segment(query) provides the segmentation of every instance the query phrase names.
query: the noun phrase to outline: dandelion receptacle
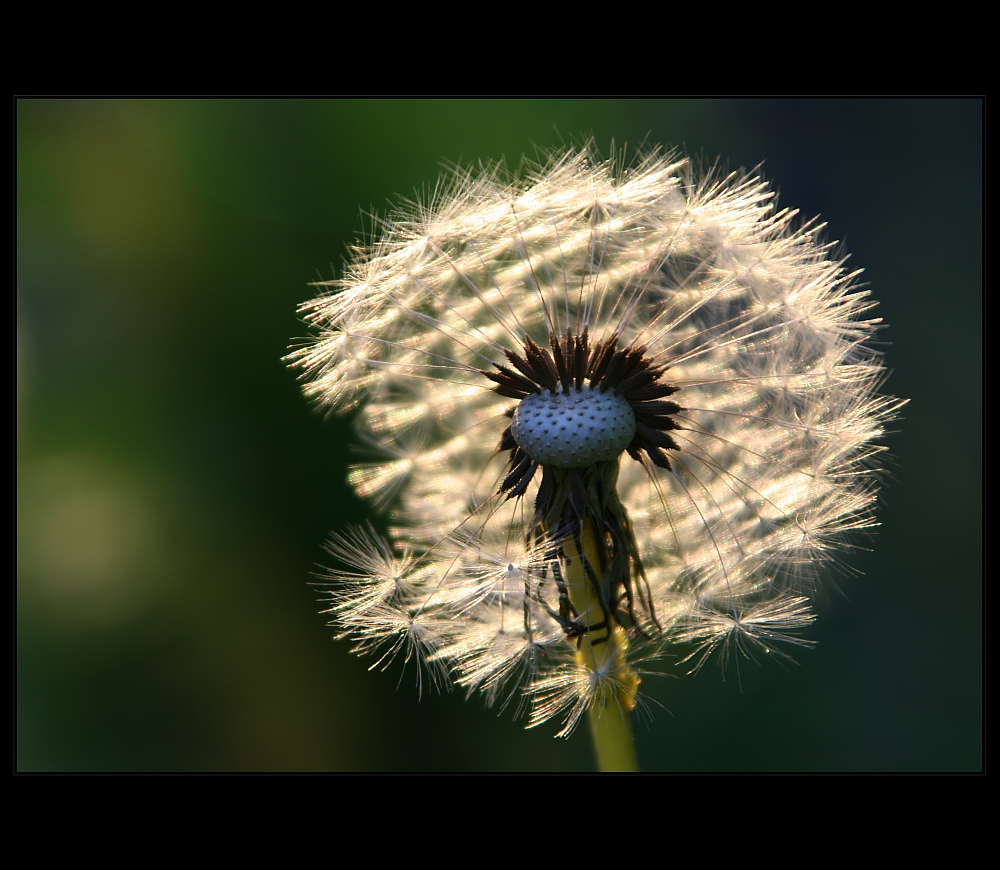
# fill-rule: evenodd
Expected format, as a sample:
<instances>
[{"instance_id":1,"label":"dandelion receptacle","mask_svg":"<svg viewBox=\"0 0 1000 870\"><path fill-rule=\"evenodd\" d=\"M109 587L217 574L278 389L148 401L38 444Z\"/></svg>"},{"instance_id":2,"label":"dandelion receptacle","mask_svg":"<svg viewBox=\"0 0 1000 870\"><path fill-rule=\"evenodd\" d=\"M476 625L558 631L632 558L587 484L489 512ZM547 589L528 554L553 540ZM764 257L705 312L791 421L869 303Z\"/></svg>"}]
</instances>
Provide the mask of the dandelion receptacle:
<instances>
[{"instance_id":1,"label":"dandelion receptacle","mask_svg":"<svg viewBox=\"0 0 1000 870\"><path fill-rule=\"evenodd\" d=\"M330 539L329 613L339 635L384 664L399 658L415 663L422 680L456 685L527 713L529 727L555 718L564 737L588 714L593 731L625 729L643 674L682 647L690 669L714 653L742 656L806 644L816 580L852 533L873 526L880 438L901 402L879 392L885 369L869 341L878 325L869 293L821 237L821 226L778 207L769 185L750 173L695 172L680 155L651 153L629 164L602 160L586 148L562 153L511 178L501 169L453 172L428 201L411 205L381 222L376 236L300 311L315 333L289 354L309 396L331 410L357 409L359 436L376 457L348 472L356 491L387 513L388 538L367 527L338 531ZM629 767L625 757L601 765Z\"/></svg>"}]
</instances>

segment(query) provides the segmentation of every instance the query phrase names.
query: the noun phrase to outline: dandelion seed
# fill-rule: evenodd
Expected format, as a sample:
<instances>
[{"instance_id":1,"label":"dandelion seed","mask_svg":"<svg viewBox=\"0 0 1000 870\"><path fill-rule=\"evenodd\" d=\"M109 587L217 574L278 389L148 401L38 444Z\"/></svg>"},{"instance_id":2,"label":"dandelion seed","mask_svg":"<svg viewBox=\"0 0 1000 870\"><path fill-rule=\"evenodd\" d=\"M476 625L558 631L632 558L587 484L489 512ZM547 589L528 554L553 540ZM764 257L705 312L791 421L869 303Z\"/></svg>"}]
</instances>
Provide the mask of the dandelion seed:
<instances>
[{"instance_id":1,"label":"dandelion seed","mask_svg":"<svg viewBox=\"0 0 1000 870\"><path fill-rule=\"evenodd\" d=\"M336 411L357 407L360 436L381 458L352 469L350 479L360 494L390 508L390 542L367 529L334 534L330 550L346 568L331 572L331 614L340 633L379 661L413 658L435 683L449 681L494 701L529 708L529 726L557 717L568 735L585 713L624 718L636 699L640 670L684 643L696 668L715 652L737 656L780 653L782 644L803 645L818 568L836 558L848 534L872 527L879 439L902 403L877 393L885 375L879 356L867 343L878 326L870 296L820 238L821 224L798 225L760 178L743 173L698 175L678 156L649 155L628 169L601 161L587 149L564 154L515 181L498 169L475 176L458 171L432 198L382 222L382 235L300 311L319 334L290 355L310 397Z\"/></svg>"}]
</instances>

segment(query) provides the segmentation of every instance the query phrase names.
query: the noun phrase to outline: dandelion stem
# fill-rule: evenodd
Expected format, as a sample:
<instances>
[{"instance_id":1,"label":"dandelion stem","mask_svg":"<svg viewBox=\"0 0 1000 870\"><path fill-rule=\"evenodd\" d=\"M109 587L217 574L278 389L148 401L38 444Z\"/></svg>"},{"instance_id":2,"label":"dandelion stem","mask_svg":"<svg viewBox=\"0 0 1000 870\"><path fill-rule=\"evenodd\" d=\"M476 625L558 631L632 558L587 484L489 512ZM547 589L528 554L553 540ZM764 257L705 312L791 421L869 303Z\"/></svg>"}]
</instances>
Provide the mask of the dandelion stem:
<instances>
[{"instance_id":1,"label":"dandelion stem","mask_svg":"<svg viewBox=\"0 0 1000 870\"><path fill-rule=\"evenodd\" d=\"M631 724L630 713L624 709L608 709L592 705L587 712L599 770L603 772L638 772L639 770Z\"/></svg>"},{"instance_id":2,"label":"dandelion stem","mask_svg":"<svg viewBox=\"0 0 1000 870\"><path fill-rule=\"evenodd\" d=\"M606 602L601 601L602 573L599 566L609 564L605 537L597 534L592 521L586 517L581 523L579 534L570 537L564 545L564 575L568 596L575 612L577 622L586 629L577 640L576 663L589 674L591 702L587 708L599 769L603 771L635 772L638 768L629 714L635 703L640 678L629 665L626 654L628 642L625 631L611 620Z\"/></svg>"}]
</instances>

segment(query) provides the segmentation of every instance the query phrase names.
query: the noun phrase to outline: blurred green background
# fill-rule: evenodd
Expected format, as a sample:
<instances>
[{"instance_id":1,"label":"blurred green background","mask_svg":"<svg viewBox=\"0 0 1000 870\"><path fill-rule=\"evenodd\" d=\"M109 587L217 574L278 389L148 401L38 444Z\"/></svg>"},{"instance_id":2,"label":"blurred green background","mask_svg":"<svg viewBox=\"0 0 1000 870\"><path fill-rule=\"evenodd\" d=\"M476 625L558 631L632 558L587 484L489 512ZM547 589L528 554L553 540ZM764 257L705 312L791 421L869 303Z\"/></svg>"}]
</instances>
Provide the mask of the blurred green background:
<instances>
[{"instance_id":1,"label":"blurred green background","mask_svg":"<svg viewBox=\"0 0 1000 870\"><path fill-rule=\"evenodd\" d=\"M982 104L977 101L348 101L32 101L17 102L17 768L22 771L587 770L593 766L586 728L566 742L455 693L418 699L412 671L373 672L331 636L309 583L326 533L366 514L344 482L353 442L348 419L326 418L309 407L280 358L303 330L294 309L311 294L309 282L335 276L367 213L434 183L444 163L518 158L593 135L599 147L661 143L738 167L760 165L781 192L781 203L828 221L828 237L842 240L881 304L891 393L913 399L888 442L893 455L878 535L844 560L853 572L832 579L811 637L819 643L790 667L744 666L742 689L717 667L644 681L654 715L636 725L641 762L646 770L975 771L982 766Z\"/></svg>"}]
</instances>

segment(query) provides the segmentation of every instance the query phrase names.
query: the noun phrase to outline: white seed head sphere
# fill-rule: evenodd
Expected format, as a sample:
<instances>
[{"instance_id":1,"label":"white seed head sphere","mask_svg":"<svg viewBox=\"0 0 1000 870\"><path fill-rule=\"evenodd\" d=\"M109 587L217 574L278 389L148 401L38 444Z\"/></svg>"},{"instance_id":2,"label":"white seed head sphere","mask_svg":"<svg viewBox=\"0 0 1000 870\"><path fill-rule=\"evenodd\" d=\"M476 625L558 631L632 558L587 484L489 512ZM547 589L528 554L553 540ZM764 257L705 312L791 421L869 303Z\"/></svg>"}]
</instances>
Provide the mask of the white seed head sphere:
<instances>
[{"instance_id":1,"label":"white seed head sphere","mask_svg":"<svg viewBox=\"0 0 1000 870\"><path fill-rule=\"evenodd\" d=\"M511 433L516 442L538 464L567 469L584 467L617 458L630 443L636 432L635 415L629 402L610 389L604 392L586 387L572 389L569 393L544 391L526 396L517 406L511 424Z\"/></svg>"},{"instance_id":2,"label":"white seed head sphere","mask_svg":"<svg viewBox=\"0 0 1000 870\"><path fill-rule=\"evenodd\" d=\"M375 235L301 312L314 331L288 358L303 377L306 393L326 408L352 412L372 460L353 466L348 477L358 495L391 512L389 540L368 527L343 530L331 538L330 614L337 633L378 664L419 662L417 681L480 691L488 702L530 708L530 725L561 717L565 737L589 710L620 720L639 678L680 643L693 671L712 655L773 658L810 643L802 634L814 621L809 599L823 566L840 562L837 546L874 525L883 434L904 403L880 392L885 377L871 295L814 221L800 222L759 176L698 170L678 153L647 153L628 166L584 148L564 151L513 176L501 168L452 172L426 199L382 220Z\"/></svg>"}]
</instances>

